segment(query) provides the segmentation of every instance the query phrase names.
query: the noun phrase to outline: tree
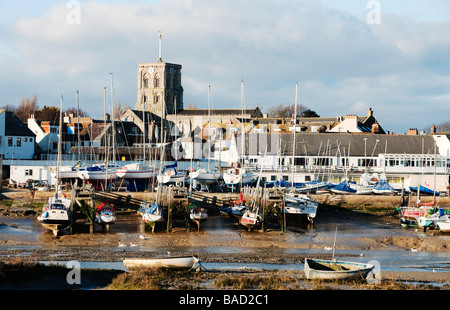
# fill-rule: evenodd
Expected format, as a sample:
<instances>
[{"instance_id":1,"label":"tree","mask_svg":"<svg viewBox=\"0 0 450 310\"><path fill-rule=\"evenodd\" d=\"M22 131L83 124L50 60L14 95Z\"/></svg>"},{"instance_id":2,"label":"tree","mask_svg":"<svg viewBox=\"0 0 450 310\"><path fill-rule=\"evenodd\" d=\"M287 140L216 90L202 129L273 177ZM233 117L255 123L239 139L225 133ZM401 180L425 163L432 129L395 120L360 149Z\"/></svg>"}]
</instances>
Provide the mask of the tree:
<instances>
[{"instance_id":1,"label":"tree","mask_svg":"<svg viewBox=\"0 0 450 310\"><path fill-rule=\"evenodd\" d=\"M186 107L186 109L193 110L197 110L197 106L193 103L189 103Z\"/></svg>"},{"instance_id":2,"label":"tree","mask_svg":"<svg viewBox=\"0 0 450 310\"><path fill-rule=\"evenodd\" d=\"M295 105L289 105L285 106L283 103L276 105L269 108L269 117L279 118L281 117L290 118L294 115L295 109ZM319 115L314 111L302 105L298 105L297 108L297 114L301 117L319 117Z\"/></svg>"},{"instance_id":3,"label":"tree","mask_svg":"<svg viewBox=\"0 0 450 310\"><path fill-rule=\"evenodd\" d=\"M41 121L49 121L54 122L59 125L59 109L55 107L49 107L45 106L41 109L35 112L35 116L36 120Z\"/></svg>"},{"instance_id":4,"label":"tree","mask_svg":"<svg viewBox=\"0 0 450 310\"><path fill-rule=\"evenodd\" d=\"M115 120L120 119L121 115L128 109L128 105L126 103L123 107L122 104L119 100L115 105L114 108L114 112L113 119Z\"/></svg>"},{"instance_id":5,"label":"tree","mask_svg":"<svg viewBox=\"0 0 450 310\"><path fill-rule=\"evenodd\" d=\"M80 117L85 117L89 116L87 112L83 111L82 109L78 110L77 109L72 107L73 108L69 108L64 111L67 114L73 114L74 117L78 117L78 112Z\"/></svg>"}]
</instances>

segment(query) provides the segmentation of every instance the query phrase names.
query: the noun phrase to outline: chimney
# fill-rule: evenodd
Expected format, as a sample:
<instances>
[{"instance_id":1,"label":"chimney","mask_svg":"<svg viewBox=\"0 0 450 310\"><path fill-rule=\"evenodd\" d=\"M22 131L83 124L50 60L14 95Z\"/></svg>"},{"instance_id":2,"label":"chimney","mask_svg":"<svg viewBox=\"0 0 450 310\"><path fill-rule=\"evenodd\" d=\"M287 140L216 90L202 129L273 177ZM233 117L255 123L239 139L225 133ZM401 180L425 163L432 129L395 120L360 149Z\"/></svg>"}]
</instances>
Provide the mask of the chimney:
<instances>
[{"instance_id":1,"label":"chimney","mask_svg":"<svg viewBox=\"0 0 450 310\"><path fill-rule=\"evenodd\" d=\"M285 117L283 116L282 120L282 124L285 124Z\"/></svg>"},{"instance_id":2,"label":"chimney","mask_svg":"<svg viewBox=\"0 0 450 310\"><path fill-rule=\"evenodd\" d=\"M369 107L367 114L368 117L372 117L373 115L373 110L370 108Z\"/></svg>"},{"instance_id":3,"label":"chimney","mask_svg":"<svg viewBox=\"0 0 450 310\"><path fill-rule=\"evenodd\" d=\"M418 132L417 128L410 128L408 131L408 135L417 135L418 133Z\"/></svg>"},{"instance_id":4,"label":"chimney","mask_svg":"<svg viewBox=\"0 0 450 310\"><path fill-rule=\"evenodd\" d=\"M379 125L376 121L372 126L371 130L373 134L374 133L378 133L379 131Z\"/></svg>"},{"instance_id":5,"label":"chimney","mask_svg":"<svg viewBox=\"0 0 450 310\"><path fill-rule=\"evenodd\" d=\"M431 127L431 132L429 133L434 134L436 133L436 127L437 126L433 125Z\"/></svg>"}]
</instances>

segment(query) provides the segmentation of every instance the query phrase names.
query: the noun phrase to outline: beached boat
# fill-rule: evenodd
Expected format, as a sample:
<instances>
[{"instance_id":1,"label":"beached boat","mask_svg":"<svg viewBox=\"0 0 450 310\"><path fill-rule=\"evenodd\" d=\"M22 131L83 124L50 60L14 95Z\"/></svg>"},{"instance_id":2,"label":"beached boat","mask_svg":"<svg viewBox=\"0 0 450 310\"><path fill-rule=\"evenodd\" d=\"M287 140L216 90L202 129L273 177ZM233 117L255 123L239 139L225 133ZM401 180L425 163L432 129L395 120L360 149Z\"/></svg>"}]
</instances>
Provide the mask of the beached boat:
<instances>
[{"instance_id":1,"label":"beached boat","mask_svg":"<svg viewBox=\"0 0 450 310\"><path fill-rule=\"evenodd\" d=\"M131 163L120 168L116 171L116 175L120 178L126 181L127 191L133 192L138 191L143 191L147 189L155 174L152 166L146 165L138 163Z\"/></svg>"},{"instance_id":2,"label":"beached boat","mask_svg":"<svg viewBox=\"0 0 450 310\"><path fill-rule=\"evenodd\" d=\"M116 211L114 207L106 200L105 200L102 204L95 209L95 220L98 224L103 225L107 225L114 224L116 221Z\"/></svg>"},{"instance_id":3,"label":"beached boat","mask_svg":"<svg viewBox=\"0 0 450 310\"><path fill-rule=\"evenodd\" d=\"M241 168L240 163L234 163L230 169L226 170L223 174L223 178L224 182L227 186L232 188L233 191L239 186L243 187L249 185L254 182L256 178L252 171L250 171L244 168Z\"/></svg>"},{"instance_id":4,"label":"beached boat","mask_svg":"<svg viewBox=\"0 0 450 310\"><path fill-rule=\"evenodd\" d=\"M327 182L323 182L313 181L314 182L306 183L301 187L297 187L295 191L301 193L316 193L317 191L324 190L328 189L331 185L331 184Z\"/></svg>"},{"instance_id":5,"label":"beached boat","mask_svg":"<svg viewBox=\"0 0 450 310\"><path fill-rule=\"evenodd\" d=\"M411 186L409 187L411 191L415 192L419 192L422 195L432 195L439 196L440 194L440 192L436 191L434 191L424 186L420 185L421 186L415 187Z\"/></svg>"},{"instance_id":6,"label":"beached boat","mask_svg":"<svg viewBox=\"0 0 450 310\"><path fill-rule=\"evenodd\" d=\"M47 229L52 231L55 236L58 236L59 232L64 229L68 228L72 222L71 213L72 201L64 196L60 197L56 194L48 199L47 205L43 207L42 212L38 219L43 226Z\"/></svg>"},{"instance_id":7,"label":"beached boat","mask_svg":"<svg viewBox=\"0 0 450 310\"><path fill-rule=\"evenodd\" d=\"M331 186L330 185L329 190L336 194L353 194L357 192L356 190L348 186L347 182L344 181L336 185Z\"/></svg>"},{"instance_id":8,"label":"beached boat","mask_svg":"<svg viewBox=\"0 0 450 310\"><path fill-rule=\"evenodd\" d=\"M186 269L191 269L194 267L195 263L199 262L198 257L194 256L186 256L182 257L168 257L149 259L127 259L123 260L124 265L126 269L142 267L159 268L165 268L181 270Z\"/></svg>"},{"instance_id":9,"label":"beached boat","mask_svg":"<svg viewBox=\"0 0 450 310\"><path fill-rule=\"evenodd\" d=\"M200 183L201 186L204 187L208 188L208 186L213 185L217 183L220 176L220 172L211 170L207 170L202 168L195 171L190 172L189 176L191 180L191 182L195 180L196 182Z\"/></svg>"},{"instance_id":10,"label":"beached boat","mask_svg":"<svg viewBox=\"0 0 450 310\"><path fill-rule=\"evenodd\" d=\"M55 196L49 198L46 206L43 207L42 212L37 218L43 226L47 229L51 230L56 237L61 230L69 227L72 223L72 200L68 199L64 193L60 197L58 196L59 186L59 174L61 159L61 154L62 140L61 136L62 130L61 131L62 117L63 98L61 95L60 118L60 125L58 139L58 154L56 171Z\"/></svg>"},{"instance_id":11,"label":"beached boat","mask_svg":"<svg viewBox=\"0 0 450 310\"><path fill-rule=\"evenodd\" d=\"M450 219L449 215L447 215L445 216L440 218L436 223L436 224L438 228L441 232L450 232Z\"/></svg>"},{"instance_id":12,"label":"beached boat","mask_svg":"<svg viewBox=\"0 0 450 310\"><path fill-rule=\"evenodd\" d=\"M174 184L180 184L184 183L186 176L186 174L177 170L177 163L175 160L175 163L171 165L165 165L161 173L157 176L158 183L163 185Z\"/></svg>"},{"instance_id":13,"label":"beached boat","mask_svg":"<svg viewBox=\"0 0 450 310\"><path fill-rule=\"evenodd\" d=\"M385 182L381 184L380 185L373 188L373 193L375 194L388 195L393 194L395 190L394 189L389 183Z\"/></svg>"},{"instance_id":14,"label":"beached boat","mask_svg":"<svg viewBox=\"0 0 450 310\"><path fill-rule=\"evenodd\" d=\"M155 203L152 205L148 203L143 203L146 204L145 210L142 214L142 220L146 223L164 222L166 220L165 219L162 207L157 203Z\"/></svg>"},{"instance_id":15,"label":"beached boat","mask_svg":"<svg viewBox=\"0 0 450 310\"><path fill-rule=\"evenodd\" d=\"M373 264L363 263L344 261L330 260L326 260L306 258L305 261L304 269L307 279L325 279L329 280L340 279L366 279L367 275L372 271L375 266Z\"/></svg>"},{"instance_id":16,"label":"beached boat","mask_svg":"<svg viewBox=\"0 0 450 310\"><path fill-rule=\"evenodd\" d=\"M259 212L258 208L257 208L253 210L247 209L240 219L240 224L249 229L256 229L261 227L262 223L262 218Z\"/></svg>"},{"instance_id":17,"label":"beached boat","mask_svg":"<svg viewBox=\"0 0 450 310\"><path fill-rule=\"evenodd\" d=\"M313 222L313 219L316 217L318 205L317 202L312 200L309 196L302 194L297 194L287 193L284 198L285 208L285 213L288 215L303 216L307 216L308 221Z\"/></svg>"},{"instance_id":18,"label":"beached boat","mask_svg":"<svg viewBox=\"0 0 450 310\"><path fill-rule=\"evenodd\" d=\"M200 229L200 224L204 222L208 219L208 216L207 209L196 205L191 205L190 208L189 214L190 220L197 224L198 229Z\"/></svg>"}]
</instances>

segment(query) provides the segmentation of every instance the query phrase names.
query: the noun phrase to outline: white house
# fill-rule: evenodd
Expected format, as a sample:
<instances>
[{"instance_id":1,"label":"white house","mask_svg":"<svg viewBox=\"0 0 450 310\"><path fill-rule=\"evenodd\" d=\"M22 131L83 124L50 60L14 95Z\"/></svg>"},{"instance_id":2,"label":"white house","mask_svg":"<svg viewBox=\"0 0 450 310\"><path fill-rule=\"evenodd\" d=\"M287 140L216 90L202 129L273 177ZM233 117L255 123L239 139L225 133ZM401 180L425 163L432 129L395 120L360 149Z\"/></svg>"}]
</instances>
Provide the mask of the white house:
<instances>
[{"instance_id":1,"label":"white house","mask_svg":"<svg viewBox=\"0 0 450 310\"><path fill-rule=\"evenodd\" d=\"M0 109L0 155L5 159L33 159L35 152L35 134L12 112Z\"/></svg>"}]
</instances>

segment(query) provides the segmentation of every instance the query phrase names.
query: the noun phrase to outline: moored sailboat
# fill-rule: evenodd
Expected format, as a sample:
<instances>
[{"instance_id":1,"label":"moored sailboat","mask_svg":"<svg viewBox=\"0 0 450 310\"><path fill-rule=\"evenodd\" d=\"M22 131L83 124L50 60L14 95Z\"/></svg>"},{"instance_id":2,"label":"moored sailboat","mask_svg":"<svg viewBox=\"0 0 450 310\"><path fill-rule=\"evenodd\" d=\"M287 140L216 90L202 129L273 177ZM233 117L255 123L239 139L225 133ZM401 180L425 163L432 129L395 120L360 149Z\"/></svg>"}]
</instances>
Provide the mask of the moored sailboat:
<instances>
[{"instance_id":1,"label":"moored sailboat","mask_svg":"<svg viewBox=\"0 0 450 310\"><path fill-rule=\"evenodd\" d=\"M72 200L68 199L63 193L59 198L58 194L59 186L59 172L61 160L61 145L62 141L61 137L63 97L61 95L60 116L59 130L58 141L58 157L56 171L55 196L48 199L47 205L43 207L42 214L38 216L38 219L45 228L51 230L55 236L58 236L59 232L64 229L68 228L72 223Z\"/></svg>"}]
</instances>

